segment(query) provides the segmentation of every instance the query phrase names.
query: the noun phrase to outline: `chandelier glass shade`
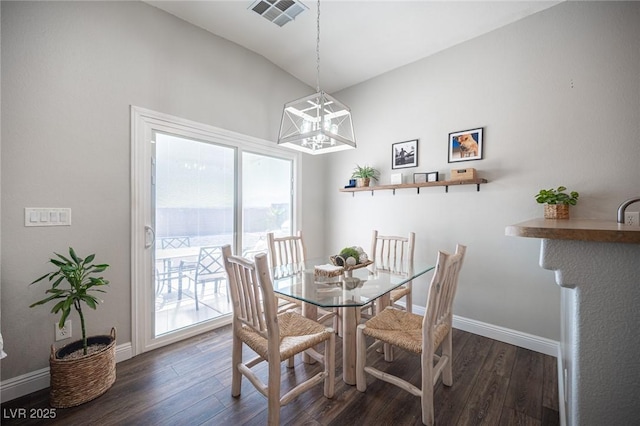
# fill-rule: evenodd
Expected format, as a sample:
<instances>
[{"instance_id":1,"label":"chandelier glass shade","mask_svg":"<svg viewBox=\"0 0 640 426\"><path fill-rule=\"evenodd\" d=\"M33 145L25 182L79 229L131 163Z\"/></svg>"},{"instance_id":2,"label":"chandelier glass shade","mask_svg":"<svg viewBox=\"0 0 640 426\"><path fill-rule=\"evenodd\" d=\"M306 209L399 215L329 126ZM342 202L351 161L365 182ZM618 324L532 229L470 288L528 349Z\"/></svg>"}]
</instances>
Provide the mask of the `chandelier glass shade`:
<instances>
[{"instance_id":1,"label":"chandelier glass shade","mask_svg":"<svg viewBox=\"0 0 640 426\"><path fill-rule=\"evenodd\" d=\"M320 1L318 1L316 54L317 58L317 93L286 103L284 107L278 139L278 145L283 146L314 155L339 151L356 148L355 138L350 108L320 89L320 56L319 51L320 29Z\"/></svg>"}]
</instances>

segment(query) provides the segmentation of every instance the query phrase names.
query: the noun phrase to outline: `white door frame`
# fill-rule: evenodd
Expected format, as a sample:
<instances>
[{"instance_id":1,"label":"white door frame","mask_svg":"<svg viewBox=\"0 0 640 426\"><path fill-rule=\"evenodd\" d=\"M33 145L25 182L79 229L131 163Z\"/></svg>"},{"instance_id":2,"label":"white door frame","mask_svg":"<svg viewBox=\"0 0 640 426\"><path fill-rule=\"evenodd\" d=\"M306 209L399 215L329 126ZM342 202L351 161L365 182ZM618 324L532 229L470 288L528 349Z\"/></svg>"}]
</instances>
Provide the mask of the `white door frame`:
<instances>
[{"instance_id":1,"label":"white door frame","mask_svg":"<svg viewBox=\"0 0 640 426\"><path fill-rule=\"evenodd\" d=\"M151 285L153 278L153 242L155 238L153 234L151 205L152 141L154 130L228 146L247 151L281 157L293 160L294 192L293 196L294 224L299 223L301 209L299 199L300 171L298 166L301 154L278 147L271 142L173 116L131 105L131 292L132 352L133 356L201 333L231 322L231 315L192 326L185 330L153 338L153 286ZM236 189L236 218L241 214L242 208L238 185ZM238 152L236 163L240 167L240 156ZM238 223L237 233L241 234L241 223ZM233 240L238 246L238 237Z\"/></svg>"}]
</instances>

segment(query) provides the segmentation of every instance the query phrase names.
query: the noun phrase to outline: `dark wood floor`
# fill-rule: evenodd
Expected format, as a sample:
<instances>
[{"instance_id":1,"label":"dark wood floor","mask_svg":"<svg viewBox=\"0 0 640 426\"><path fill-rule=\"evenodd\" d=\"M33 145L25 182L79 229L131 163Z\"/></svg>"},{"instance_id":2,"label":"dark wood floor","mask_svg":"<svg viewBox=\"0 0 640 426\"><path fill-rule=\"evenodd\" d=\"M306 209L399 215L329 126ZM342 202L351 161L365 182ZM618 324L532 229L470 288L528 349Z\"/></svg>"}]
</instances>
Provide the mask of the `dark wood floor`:
<instances>
[{"instance_id":1,"label":"dark wood floor","mask_svg":"<svg viewBox=\"0 0 640 426\"><path fill-rule=\"evenodd\" d=\"M266 424L266 399L244 378L241 398L230 397L230 326L182 342L149 352L118 364L116 383L108 392L95 400L78 407L54 410L56 418L51 420L17 418L22 411L28 416L40 417L48 406L48 389L2 404L2 425L58 424L71 425L262 425ZM440 382L436 385L435 400L436 425L559 425L556 358L458 330L454 331L454 386L446 387ZM281 409L281 423L290 425L421 425L419 398L370 377L367 393L359 393L354 386L345 385L341 377L341 350L337 349L336 396L330 400L323 397L321 384ZM418 386L419 358L396 350L396 360L390 364L380 360L380 364L411 379ZM294 370L283 368L283 391L293 386L295 377L305 377L318 371L320 366L305 365L297 358ZM261 369L266 381L266 368ZM338 337L336 348L342 347Z\"/></svg>"}]
</instances>

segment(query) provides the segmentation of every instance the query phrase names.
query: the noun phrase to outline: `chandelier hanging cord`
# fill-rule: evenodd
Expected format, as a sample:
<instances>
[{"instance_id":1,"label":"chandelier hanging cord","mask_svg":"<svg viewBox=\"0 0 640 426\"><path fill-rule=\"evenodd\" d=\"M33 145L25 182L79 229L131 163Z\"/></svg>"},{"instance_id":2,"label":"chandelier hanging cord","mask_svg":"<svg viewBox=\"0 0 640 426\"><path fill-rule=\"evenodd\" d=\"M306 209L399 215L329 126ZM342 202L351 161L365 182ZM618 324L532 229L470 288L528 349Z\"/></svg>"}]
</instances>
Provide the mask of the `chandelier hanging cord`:
<instances>
[{"instance_id":1,"label":"chandelier hanging cord","mask_svg":"<svg viewBox=\"0 0 640 426\"><path fill-rule=\"evenodd\" d=\"M316 90L318 94L320 91L320 0L318 0L317 5L317 32L316 49L317 67Z\"/></svg>"}]
</instances>

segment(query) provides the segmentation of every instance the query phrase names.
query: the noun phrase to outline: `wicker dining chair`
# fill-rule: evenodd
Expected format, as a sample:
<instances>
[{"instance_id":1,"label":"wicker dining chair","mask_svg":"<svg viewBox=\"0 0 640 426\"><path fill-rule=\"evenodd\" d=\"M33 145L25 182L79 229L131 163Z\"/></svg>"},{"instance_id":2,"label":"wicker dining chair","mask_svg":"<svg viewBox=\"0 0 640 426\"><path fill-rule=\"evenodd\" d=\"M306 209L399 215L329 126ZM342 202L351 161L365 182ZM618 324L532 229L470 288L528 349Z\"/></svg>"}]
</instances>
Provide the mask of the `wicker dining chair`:
<instances>
[{"instance_id":1,"label":"wicker dining chair","mask_svg":"<svg viewBox=\"0 0 640 426\"><path fill-rule=\"evenodd\" d=\"M370 254L370 259L374 261L374 265L377 270L381 270L400 275L407 274L413 265L415 249L415 232L410 232L408 237L392 236L384 236L379 234L377 230L374 230L372 236L372 242ZM405 304L404 309L412 313L412 280L405 284L391 291L390 296L392 306L398 307L397 302L405 297ZM365 308L370 307L367 304Z\"/></svg>"},{"instance_id":2,"label":"wicker dining chair","mask_svg":"<svg viewBox=\"0 0 640 426\"><path fill-rule=\"evenodd\" d=\"M335 334L333 329L326 327L295 312L278 313L266 254L258 254L255 258L255 263L238 256L233 256L229 245L225 245L222 249L233 305L232 385L231 390L233 397L240 397L243 374L268 400L268 425L279 425L280 408L313 386L323 382L325 398L333 398L335 383ZM300 383L281 396L281 362L303 352L324 365L323 371ZM268 361L268 382L266 385L251 368L263 361ZM242 358L244 343L256 353L257 357L245 363ZM324 342L324 352L320 353L313 348Z\"/></svg>"},{"instance_id":3,"label":"wicker dining chair","mask_svg":"<svg viewBox=\"0 0 640 426\"><path fill-rule=\"evenodd\" d=\"M463 263L466 247L459 244L454 255L439 251L434 274L429 287L425 314L422 316L392 307L388 307L368 321L358 326L357 338L356 382L358 391L365 392L367 387L367 379L365 373L396 386L412 394L421 398L422 414L422 422L426 425L434 425L434 408L433 401L434 387L440 376L444 385L451 386L453 381L452 368L452 305L457 287L459 272ZM379 355L372 349L382 344L390 344L404 350L421 356L421 387L419 388L401 378L382 371L367 364L367 354ZM366 337L375 339L373 344L367 347ZM440 355L435 353L441 348Z\"/></svg>"},{"instance_id":4,"label":"wicker dining chair","mask_svg":"<svg viewBox=\"0 0 640 426\"><path fill-rule=\"evenodd\" d=\"M299 231L293 236L276 237L272 232L267 234L268 257L271 271L280 266L295 264L303 265L306 258L306 250L301 231ZM298 300L279 294L276 296L286 303L279 303L280 311L297 308L301 308L302 303ZM328 319L337 317L337 313L335 309L330 311L319 309L317 321L323 323ZM338 323L334 321L334 329Z\"/></svg>"}]
</instances>

